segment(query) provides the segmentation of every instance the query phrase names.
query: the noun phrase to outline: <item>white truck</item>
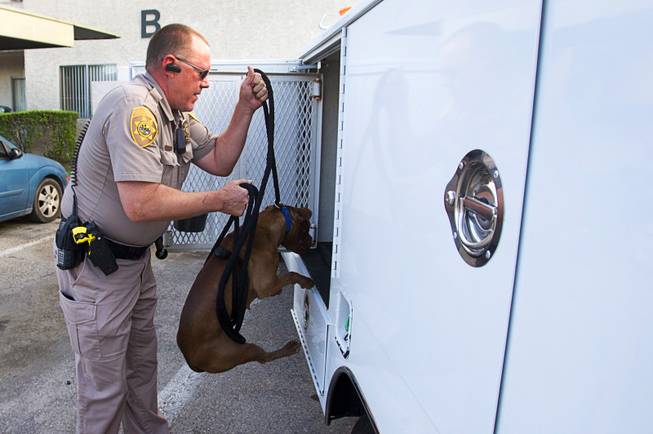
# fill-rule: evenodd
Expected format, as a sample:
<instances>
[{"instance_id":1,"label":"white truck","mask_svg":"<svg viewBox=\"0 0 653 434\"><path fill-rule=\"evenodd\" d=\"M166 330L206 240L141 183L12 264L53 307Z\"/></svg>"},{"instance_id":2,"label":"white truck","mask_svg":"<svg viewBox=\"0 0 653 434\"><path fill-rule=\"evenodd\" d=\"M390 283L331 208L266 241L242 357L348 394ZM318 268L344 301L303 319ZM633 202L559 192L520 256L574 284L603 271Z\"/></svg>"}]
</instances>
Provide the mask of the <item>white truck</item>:
<instances>
[{"instance_id":1,"label":"white truck","mask_svg":"<svg viewBox=\"0 0 653 434\"><path fill-rule=\"evenodd\" d=\"M315 179L319 208L315 213L317 249L307 256L283 253L288 268L313 275L317 287L306 290L296 287L292 312L327 423L337 417L357 415L363 418L356 429L388 433L522 434L527 433L653 433L650 420L653 398L653 285L648 268L653 257L653 197L651 189L653 138L653 3L649 0L462 0L386 0L360 2L306 51L299 60L319 73L321 114L317 129L322 137Z\"/></svg>"},{"instance_id":2,"label":"white truck","mask_svg":"<svg viewBox=\"0 0 653 434\"><path fill-rule=\"evenodd\" d=\"M197 114L219 132L229 120L223 102L235 99L245 66L252 63L270 74L275 94L277 159L284 203L312 207L317 248L306 256L282 253L289 269L311 274L317 285L309 290L294 288L293 316L326 421L343 416L361 416L356 432L480 434L587 433L653 433L650 418L653 395L653 288L649 270L653 240L653 203L650 156L653 151L653 3L649 0L373 0L361 1L297 59L277 62L235 61L213 65L212 83L196 106ZM264 171L266 141L260 113L233 177L254 179ZM173 248L210 248L223 225L218 214L211 216L203 234L170 233ZM215 188L216 179L192 170L184 188Z\"/></svg>"}]
</instances>

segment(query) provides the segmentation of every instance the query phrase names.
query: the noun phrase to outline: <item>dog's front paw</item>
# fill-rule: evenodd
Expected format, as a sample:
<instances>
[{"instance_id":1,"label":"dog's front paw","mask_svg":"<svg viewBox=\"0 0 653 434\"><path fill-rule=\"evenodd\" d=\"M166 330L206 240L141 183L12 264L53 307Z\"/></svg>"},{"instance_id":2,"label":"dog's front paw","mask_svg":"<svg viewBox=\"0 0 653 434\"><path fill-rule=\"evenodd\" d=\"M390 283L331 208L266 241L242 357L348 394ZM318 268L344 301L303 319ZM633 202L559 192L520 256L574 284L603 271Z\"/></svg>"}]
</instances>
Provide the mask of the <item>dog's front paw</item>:
<instances>
[{"instance_id":1,"label":"dog's front paw","mask_svg":"<svg viewBox=\"0 0 653 434\"><path fill-rule=\"evenodd\" d=\"M296 340L291 340L284 345L282 349L285 352L290 355L290 354L294 354L298 352L300 348L300 343Z\"/></svg>"},{"instance_id":2,"label":"dog's front paw","mask_svg":"<svg viewBox=\"0 0 653 434\"><path fill-rule=\"evenodd\" d=\"M306 289L311 288L315 285L313 280L307 277L303 276L301 276L301 278L298 283L302 288Z\"/></svg>"}]
</instances>

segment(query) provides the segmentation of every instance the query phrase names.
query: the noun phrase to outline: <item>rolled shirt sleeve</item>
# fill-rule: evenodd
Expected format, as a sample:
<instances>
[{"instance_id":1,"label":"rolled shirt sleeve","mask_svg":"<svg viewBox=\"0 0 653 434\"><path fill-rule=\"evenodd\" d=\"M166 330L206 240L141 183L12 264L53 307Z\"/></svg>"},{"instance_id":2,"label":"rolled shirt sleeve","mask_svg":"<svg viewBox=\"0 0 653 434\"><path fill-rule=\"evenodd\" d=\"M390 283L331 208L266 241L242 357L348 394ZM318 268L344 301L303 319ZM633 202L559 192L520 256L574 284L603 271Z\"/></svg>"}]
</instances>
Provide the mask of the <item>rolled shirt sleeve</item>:
<instances>
[{"instance_id":1,"label":"rolled shirt sleeve","mask_svg":"<svg viewBox=\"0 0 653 434\"><path fill-rule=\"evenodd\" d=\"M214 149L215 145L215 136L210 133L206 126L205 127L193 113L188 113L189 117L189 127L193 150L193 162L196 162L200 160Z\"/></svg>"}]
</instances>

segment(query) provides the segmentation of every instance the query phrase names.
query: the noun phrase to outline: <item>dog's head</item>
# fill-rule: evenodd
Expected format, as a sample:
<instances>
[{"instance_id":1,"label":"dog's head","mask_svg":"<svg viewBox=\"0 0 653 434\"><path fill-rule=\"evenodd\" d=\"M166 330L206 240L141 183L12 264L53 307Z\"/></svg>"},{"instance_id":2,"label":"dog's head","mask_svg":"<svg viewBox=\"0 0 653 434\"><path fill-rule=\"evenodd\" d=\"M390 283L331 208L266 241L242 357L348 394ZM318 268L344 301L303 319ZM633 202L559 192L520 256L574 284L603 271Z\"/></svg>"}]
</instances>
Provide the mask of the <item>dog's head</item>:
<instances>
[{"instance_id":1,"label":"dog's head","mask_svg":"<svg viewBox=\"0 0 653 434\"><path fill-rule=\"evenodd\" d=\"M311 223L310 220L312 213L310 209L285 206L288 211L284 217L285 221L290 217L290 224L286 223L286 228L289 228L282 240L281 244L291 251L298 253L302 253L308 250L312 244L312 239L309 232ZM277 209L277 211L283 213L281 210Z\"/></svg>"}]
</instances>

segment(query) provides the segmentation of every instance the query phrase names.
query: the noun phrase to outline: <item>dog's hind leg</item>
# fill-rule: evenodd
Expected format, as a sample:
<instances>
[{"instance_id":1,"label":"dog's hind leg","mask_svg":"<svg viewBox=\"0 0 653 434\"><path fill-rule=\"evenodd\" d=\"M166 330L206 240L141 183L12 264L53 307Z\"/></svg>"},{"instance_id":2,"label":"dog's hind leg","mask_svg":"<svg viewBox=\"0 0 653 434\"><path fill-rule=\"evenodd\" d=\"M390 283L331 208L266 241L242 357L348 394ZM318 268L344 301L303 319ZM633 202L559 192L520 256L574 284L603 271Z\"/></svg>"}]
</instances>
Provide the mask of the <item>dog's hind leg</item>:
<instances>
[{"instance_id":1,"label":"dog's hind leg","mask_svg":"<svg viewBox=\"0 0 653 434\"><path fill-rule=\"evenodd\" d=\"M290 356L298 352L300 344L295 340L287 342L283 347L269 353L257 345L248 343L244 344L231 343L227 345L224 344L216 346L213 356L208 358L206 366L201 366L203 370L210 373L217 373L226 371L238 365L254 361L261 363L266 363L281 358Z\"/></svg>"}]
</instances>

